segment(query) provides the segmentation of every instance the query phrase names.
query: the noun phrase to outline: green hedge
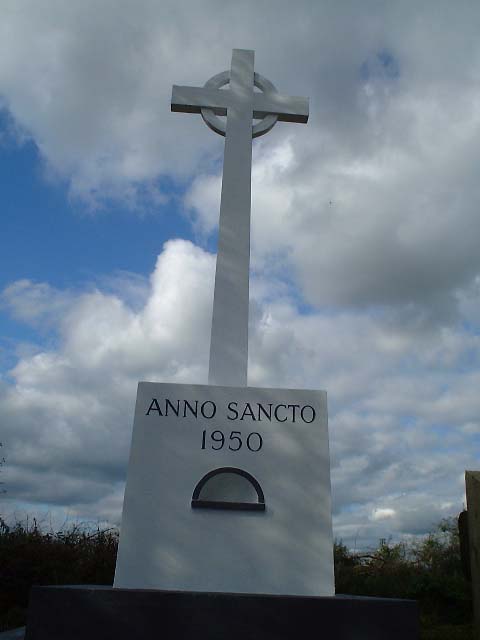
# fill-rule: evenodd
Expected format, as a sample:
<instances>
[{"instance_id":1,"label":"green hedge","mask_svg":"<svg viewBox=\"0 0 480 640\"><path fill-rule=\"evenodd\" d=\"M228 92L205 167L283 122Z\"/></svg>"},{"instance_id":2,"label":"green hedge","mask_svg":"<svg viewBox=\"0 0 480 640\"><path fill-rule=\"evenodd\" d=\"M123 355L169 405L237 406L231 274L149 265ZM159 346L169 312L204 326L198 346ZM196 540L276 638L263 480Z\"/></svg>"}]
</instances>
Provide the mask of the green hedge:
<instances>
[{"instance_id":1,"label":"green hedge","mask_svg":"<svg viewBox=\"0 0 480 640\"><path fill-rule=\"evenodd\" d=\"M422 639L427 640L472 640L472 605L470 584L465 580L460 554L460 546L456 518L441 521L437 529L420 541L394 544L382 539L377 548L369 552L353 554L338 540L334 546L336 592L357 595L414 599L418 601L421 617Z\"/></svg>"},{"instance_id":2,"label":"green hedge","mask_svg":"<svg viewBox=\"0 0 480 640\"><path fill-rule=\"evenodd\" d=\"M31 585L76 584L112 584L118 543L118 532L114 530L93 530L73 525L68 531L44 533L34 520L33 525L29 526L19 523L10 528L0 517L0 631L25 625L28 596Z\"/></svg>"},{"instance_id":3,"label":"green hedge","mask_svg":"<svg viewBox=\"0 0 480 640\"><path fill-rule=\"evenodd\" d=\"M421 614L422 640L472 640L471 620L472 616L470 587L462 572L456 518L441 522L437 530L418 542L394 544L382 539L375 550L354 554L339 540L334 545L336 593L384 597L409 598L418 600ZM112 584L118 543L118 531L111 529L104 530L75 526L66 531L44 532L34 519L32 526L20 523L10 527L0 517L0 631L25 625L29 589L32 584Z\"/></svg>"}]
</instances>

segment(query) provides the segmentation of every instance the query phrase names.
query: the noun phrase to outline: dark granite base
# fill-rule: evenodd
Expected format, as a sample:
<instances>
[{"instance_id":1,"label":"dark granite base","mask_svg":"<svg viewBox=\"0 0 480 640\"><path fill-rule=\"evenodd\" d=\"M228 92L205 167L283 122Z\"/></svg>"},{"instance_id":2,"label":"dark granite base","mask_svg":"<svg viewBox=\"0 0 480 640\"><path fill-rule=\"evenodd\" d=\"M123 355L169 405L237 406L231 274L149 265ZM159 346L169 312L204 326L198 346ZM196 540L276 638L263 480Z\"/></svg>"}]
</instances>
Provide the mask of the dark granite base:
<instances>
[{"instance_id":1,"label":"dark granite base","mask_svg":"<svg viewBox=\"0 0 480 640\"><path fill-rule=\"evenodd\" d=\"M418 636L418 616L417 605L415 601L344 596L326 597L307 597L117 589L94 586L70 586L66 587L33 587L31 592L25 640L141 640L158 638L162 640L300 640L304 638L333 640L416 640Z\"/></svg>"}]
</instances>

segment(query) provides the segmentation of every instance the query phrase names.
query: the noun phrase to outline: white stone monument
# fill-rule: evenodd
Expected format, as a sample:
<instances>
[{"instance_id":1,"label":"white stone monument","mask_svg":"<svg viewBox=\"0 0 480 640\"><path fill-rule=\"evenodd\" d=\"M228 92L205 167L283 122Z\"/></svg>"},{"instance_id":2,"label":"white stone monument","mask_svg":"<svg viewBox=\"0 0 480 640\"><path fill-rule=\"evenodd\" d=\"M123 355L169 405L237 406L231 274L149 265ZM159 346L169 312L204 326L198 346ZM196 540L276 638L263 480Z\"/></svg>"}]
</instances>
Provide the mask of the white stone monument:
<instances>
[{"instance_id":1,"label":"white stone monument","mask_svg":"<svg viewBox=\"0 0 480 640\"><path fill-rule=\"evenodd\" d=\"M324 391L247 388L248 318L252 139L267 132L279 121L308 122L308 99L281 95L269 81L254 72L254 51L233 50L231 69L211 78L203 88L173 86L172 111L200 113L210 128L226 137L210 354L209 385L182 385L143 382L139 383L114 587L125 588L325 596L334 595L333 554L326 396ZM220 118L226 114L226 125Z\"/></svg>"}]
</instances>

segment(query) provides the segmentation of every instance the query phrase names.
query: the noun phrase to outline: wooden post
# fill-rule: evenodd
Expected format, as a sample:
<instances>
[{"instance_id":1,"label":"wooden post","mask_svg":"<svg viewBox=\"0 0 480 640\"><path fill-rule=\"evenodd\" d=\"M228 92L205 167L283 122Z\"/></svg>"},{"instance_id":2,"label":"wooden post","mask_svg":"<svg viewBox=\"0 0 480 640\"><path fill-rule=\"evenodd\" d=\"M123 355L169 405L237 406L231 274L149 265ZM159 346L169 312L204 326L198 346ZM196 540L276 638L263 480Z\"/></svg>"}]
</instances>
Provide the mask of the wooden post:
<instances>
[{"instance_id":1,"label":"wooden post","mask_svg":"<svg viewBox=\"0 0 480 640\"><path fill-rule=\"evenodd\" d=\"M480 640L480 471L466 471L465 474L469 536L472 595L474 614L474 640Z\"/></svg>"}]
</instances>

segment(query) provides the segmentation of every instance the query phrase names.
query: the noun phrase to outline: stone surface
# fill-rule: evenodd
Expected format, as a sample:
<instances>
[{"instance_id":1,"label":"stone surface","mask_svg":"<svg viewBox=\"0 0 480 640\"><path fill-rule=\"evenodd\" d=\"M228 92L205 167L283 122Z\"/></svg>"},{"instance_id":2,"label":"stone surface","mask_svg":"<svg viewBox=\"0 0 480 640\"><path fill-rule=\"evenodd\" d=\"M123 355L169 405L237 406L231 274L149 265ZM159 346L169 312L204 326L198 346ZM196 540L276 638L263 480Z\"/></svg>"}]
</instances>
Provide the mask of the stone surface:
<instances>
[{"instance_id":1,"label":"stone surface","mask_svg":"<svg viewBox=\"0 0 480 640\"><path fill-rule=\"evenodd\" d=\"M266 596L114 589L107 587L34 587L31 594L26 640L127 640L147 638L161 638L165 640L290 640L294 639L363 640L418 640L418 615L416 603L412 601L341 596L327 598Z\"/></svg>"},{"instance_id":2,"label":"stone surface","mask_svg":"<svg viewBox=\"0 0 480 640\"><path fill-rule=\"evenodd\" d=\"M475 640L480 640L480 471L466 471L465 475L468 519L468 523L470 554L470 565L473 605L474 610L475 626L474 634Z\"/></svg>"},{"instance_id":3,"label":"stone surface","mask_svg":"<svg viewBox=\"0 0 480 640\"><path fill-rule=\"evenodd\" d=\"M115 587L303 595L333 595L334 589L326 394L320 391L223 387L145 383L139 385L115 580ZM210 501L211 508L202 508L201 501ZM189 407L196 407L196 418Z\"/></svg>"}]
</instances>

